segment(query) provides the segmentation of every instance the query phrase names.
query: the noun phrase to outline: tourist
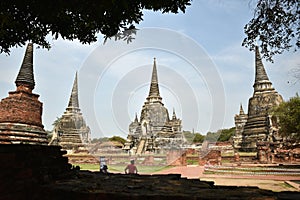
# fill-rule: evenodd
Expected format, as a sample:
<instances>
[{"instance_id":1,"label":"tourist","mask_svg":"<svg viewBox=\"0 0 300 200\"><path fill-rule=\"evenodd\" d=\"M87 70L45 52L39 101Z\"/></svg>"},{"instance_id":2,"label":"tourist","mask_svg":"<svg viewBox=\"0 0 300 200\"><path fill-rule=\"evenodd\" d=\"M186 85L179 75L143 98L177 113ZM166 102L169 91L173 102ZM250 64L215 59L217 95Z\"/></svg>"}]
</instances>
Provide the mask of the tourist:
<instances>
[{"instance_id":1,"label":"tourist","mask_svg":"<svg viewBox=\"0 0 300 200\"><path fill-rule=\"evenodd\" d=\"M105 165L101 165L100 169L100 173L107 174L108 174L108 170L107 172L108 168L107 165L103 164Z\"/></svg>"},{"instance_id":2,"label":"tourist","mask_svg":"<svg viewBox=\"0 0 300 200\"><path fill-rule=\"evenodd\" d=\"M138 172L138 171L135 165L134 164L134 160L132 160L131 159L130 164L129 163L125 169L125 174L137 174Z\"/></svg>"}]
</instances>

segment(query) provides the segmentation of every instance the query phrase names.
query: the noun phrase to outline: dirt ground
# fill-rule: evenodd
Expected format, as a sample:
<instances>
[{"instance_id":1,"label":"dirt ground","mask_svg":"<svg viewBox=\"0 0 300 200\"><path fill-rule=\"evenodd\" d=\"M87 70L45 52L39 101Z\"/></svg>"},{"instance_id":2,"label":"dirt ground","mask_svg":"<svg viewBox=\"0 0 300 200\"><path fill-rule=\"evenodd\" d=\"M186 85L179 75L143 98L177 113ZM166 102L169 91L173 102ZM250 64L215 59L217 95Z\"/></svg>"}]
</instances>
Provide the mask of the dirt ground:
<instances>
[{"instance_id":1,"label":"dirt ground","mask_svg":"<svg viewBox=\"0 0 300 200\"><path fill-rule=\"evenodd\" d=\"M300 191L299 183L300 183L300 176L278 176L268 175L246 176L237 176L229 175L231 176L221 175L209 175L203 174L204 170L203 166L180 166L172 168L157 172L153 174L181 174L182 177L190 178L194 178L199 179L205 181L214 181L216 185L239 186L256 186L260 188L275 191Z\"/></svg>"}]
</instances>

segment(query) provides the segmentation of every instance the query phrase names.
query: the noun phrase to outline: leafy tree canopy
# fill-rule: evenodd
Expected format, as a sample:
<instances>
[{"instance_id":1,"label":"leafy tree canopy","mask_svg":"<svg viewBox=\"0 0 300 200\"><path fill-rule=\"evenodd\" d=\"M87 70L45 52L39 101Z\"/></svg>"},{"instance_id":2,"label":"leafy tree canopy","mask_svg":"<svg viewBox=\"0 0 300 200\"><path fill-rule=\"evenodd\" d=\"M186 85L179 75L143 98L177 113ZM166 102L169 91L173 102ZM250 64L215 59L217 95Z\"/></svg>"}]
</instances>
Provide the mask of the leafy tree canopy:
<instances>
[{"instance_id":1,"label":"leafy tree canopy","mask_svg":"<svg viewBox=\"0 0 300 200\"><path fill-rule=\"evenodd\" d=\"M119 142L124 145L126 141L125 139L119 136L114 136L110 138L109 137L109 141L115 141Z\"/></svg>"},{"instance_id":2,"label":"leafy tree canopy","mask_svg":"<svg viewBox=\"0 0 300 200\"><path fill-rule=\"evenodd\" d=\"M256 6L254 13L254 17L250 21L244 28L245 33L247 35L242 44L244 46L250 49L250 50L254 50L255 46L258 45L261 47L261 52L264 58L267 58L267 60L272 61L272 56L276 54L281 54L284 50L288 50L292 48L296 51L300 46L300 0L258 0Z\"/></svg>"},{"instance_id":3,"label":"leafy tree canopy","mask_svg":"<svg viewBox=\"0 0 300 200\"><path fill-rule=\"evenodd\" d=\"M60 123L61 119L61 117L56 117L56 119L52 124L54 127L58 125Z\"/></svg>"},{"instance_id":4,"label":"leafy tree canopy","mask_svg":"<svg viewBox=\"0 0 300 200\"><path fill-rule=\"evenodd\" d=\"M235 127L231 127L233 128L226 129L222 129L221 131L220 138L219 136L218 141L222 142L225 141L229 141L231 138L235 133Z\"/></svg>"},{"instance_id":5,"label":"leafy tree canopy","mask_svg":"<svg viewBox=\"0 0 300 200\"><path fill-rule=\"evenodd\" d=\"M64 39L72 40L77 39L84 44L97 41L97 33L102 33L106 39L114 36L118 39L130 41L132 37L130 33L134 33L135 25L140 23L143 19L143 10L161 11L163 13L177 13L180 11L185 12L187 6L191 5L191 0L107 0L103 1L89 0L82 1L48 0L39 1L25 0L12 0L8 1L0 1L0 53L9 53L11 47L18 46L23 46L28 40L42 47L50 49L50 45L46 38L47 35L51 34L55 40L60 36ZM283 51L292 49L297 50L300 46L300 0L257 0L253 18L245 25L244 29L246 37L243 41L242 45L253 51L256 45L261 46L261 53L267 60L272 61L273 54L281 54ZM125 30L133 30L128 32Z\"/></svg>"},{"instance_id":6,"label":"leafy tree canopy","mask_svg":"<svg viewBox=\"0 0 300 200\"><path fill-rule=\"evenodd\" d=\"M220 133L218 132L207 132L205 139L205 140L213 142L218 141L218 140Z\"/></svg>"},{"instance_id":7,"label":"leafy tree canopy","mask_svg":"<svg viewBox=\"0 0 300 200\"><path fill-rule=\"evenodd\" d=\"M206 135L206 136L205 140L212 141L216 141L220 142L229 141L231 138L235 133L235 127L234 127L227 129L223 129L219 130L216 132L208 132Z\"/></svg>"},{"instance_id":8,"label":"leafy tree canopy","mask_svg":"<svg viewBox=\"0 0 300 200\"><path fill-rule=\"evenodd\" d=\"M134 24L137 24L143 20L143 10L161 11L163 13L177 13L180 11L185 12L186 6L190 5L191 0L105 0L101 1L93 0L87 0L83 1L75 0L71 1L61 0L45 0L41 1L23 0L12 0L8 1L0 1L0 53L9 53L11 47L18 46L24 46L27 40L46 48L50 48L50 44L46 41L46 37L49 33L56 39L60 36L64 39L72 40L77 39L83 44L93 42L97 40L96 33L101 33L106 37L111 37L120 32L130 29L134 29Z\"/></svg>"},{"instance_id":9,"label":"leafy tree canopy","mask_svg":"<svg viewBox=\"0 0 300 200\"><path fill-rule=\"evenodd\" d=\"M300 98L298 94L295 95L297 96L290 98L290 100L289 101L281 103L278 107L274 108L273 113L273 114L279 118L280 132L282 136L293 138L298 140L299 142L300 138Z\"/></svg>"},{"instance_id":10,"label":"leafy tree canopy","mask_svg":"<svg viewBox=\"0 0 300 200\"><path fill-rule=\"evenodd\" d=\"M204 136L199 133L193 133L190 131L183 131L183 136L184 134L185 138L189 144L194 143L202 143L204 139Z\"/></svg>"},{"instance_id":11,"label":"leafy tree canopy","mask_svg":"<svg viewBox=\"0 0 300 200\"><path fill-rule=\"evenodd\" d=\"M195 133L193 141L193 143L202 143L204 140L205 138L206 137L198 133Z\"/></svg>"}]
</instances>

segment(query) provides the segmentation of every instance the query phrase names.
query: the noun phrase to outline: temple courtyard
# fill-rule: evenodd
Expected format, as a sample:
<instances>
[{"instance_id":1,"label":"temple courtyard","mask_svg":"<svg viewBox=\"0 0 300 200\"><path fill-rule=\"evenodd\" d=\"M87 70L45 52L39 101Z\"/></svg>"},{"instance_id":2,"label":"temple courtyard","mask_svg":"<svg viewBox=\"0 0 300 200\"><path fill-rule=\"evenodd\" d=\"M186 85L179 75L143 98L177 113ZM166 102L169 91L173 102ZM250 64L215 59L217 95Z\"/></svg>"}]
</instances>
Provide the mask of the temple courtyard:
<instances>
[{"instance_id":1,"label":"temple courtyard","mask_svg":"<svg viewBox=\"0 0 300 200\"><path fill-rule=\"evenodd\" d=\"M141 166L137 166L139 170L139 175L156 175L179 174L182 178L193 179L199 179L202 181L213 181L215 186L246 186L257 187L261 189L270 190L275 192L288 191L300 191L300 175L271 175L273 174L257 175L252 174L250 175L232 174L228 173L216 174L209 174L205 173L205 166L193 165L188 165L186 166L161 167ZM111 166L109 170L111 173L118 174L124 174L123 170L124 166ZM80 166L83 170L87 170L96 172L100 170L98 165L84 165L84 164Z\"/></svg>"},{"instance_id":2,"label":"temple courtyard","mask_svg":"<svg viewBox=\"0 0 300 200\"><path fill-rule=\"evenodd\" d=\"M232 186L255 186L261 189L271 190L276 192L281 191L300 191L300 176L290 176L268 175L254 175L248 176L242 175L222 174L224 175L212 174L204 174L204 166L196 166L190 165L192 166L184 166L176 167L157 172L154 174L181 174L182 177L191 178L195 179L196 178L200 178L201 181L213 181L215 185Z\"/></svg>"}]
</instances>

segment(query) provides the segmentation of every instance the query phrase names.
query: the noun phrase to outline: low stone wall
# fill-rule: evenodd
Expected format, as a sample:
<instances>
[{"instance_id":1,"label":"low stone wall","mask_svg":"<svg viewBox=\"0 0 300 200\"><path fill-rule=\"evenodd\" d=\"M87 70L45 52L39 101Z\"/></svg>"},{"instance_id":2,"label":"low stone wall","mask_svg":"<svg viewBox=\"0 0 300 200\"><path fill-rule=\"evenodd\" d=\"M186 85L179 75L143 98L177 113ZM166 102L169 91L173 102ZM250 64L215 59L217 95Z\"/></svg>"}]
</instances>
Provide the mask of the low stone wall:
<instances>
[{"instance_id":1,"label":"low stone wall","mask_svg":"<svg viewBox=\"0 0 300 200\"><path fill-rule=\"evenodd\" d=\"M167 165L172 166L183 166L187 164L186 161L186 152L183 150L170 150L167 152L166 159Z\"/></svg>"},{"instance_id":2,"label":"low stone wall","mask_svg":"<svg viewBox=\"0 0 300 200\"><path fill-rule=\"evenodd\" d=\"M221 155L221 151L217 150L211 150L207 151L204 151L200 152L199 160L199 164L200 166L204 166L206 164L217 165L221 165L222 158Z\"/></svg>"},{"instance_id":3,"label":"low stone wall","mask_svg":"<svg viewBox=\"0 0 300 200\"><path fill-rule=\"evenodd\" d=\"M69 159L69 163L76 164L86 163L91 164L99 164L99 157L94 156L90 154L66 154L68 155L64 155Z\"/></svg>"},{"instance_id":4,"label":"low stone wall","mask_svg":"<svg viewBox=\"0 0 300 200\"><path fill-rule=\"evenodd\" d=\"M0 199L30 199L31 195L35 193L35 189L38 185L47 183L53 180L59 179L68 174L71 170L71 166L68 162L67 158L62 156L67 152L60 151L61 148L56 146L34 145L19 145L0 145L0 158L1 162L0 167Z\"/></svg>"}]
</instances>

